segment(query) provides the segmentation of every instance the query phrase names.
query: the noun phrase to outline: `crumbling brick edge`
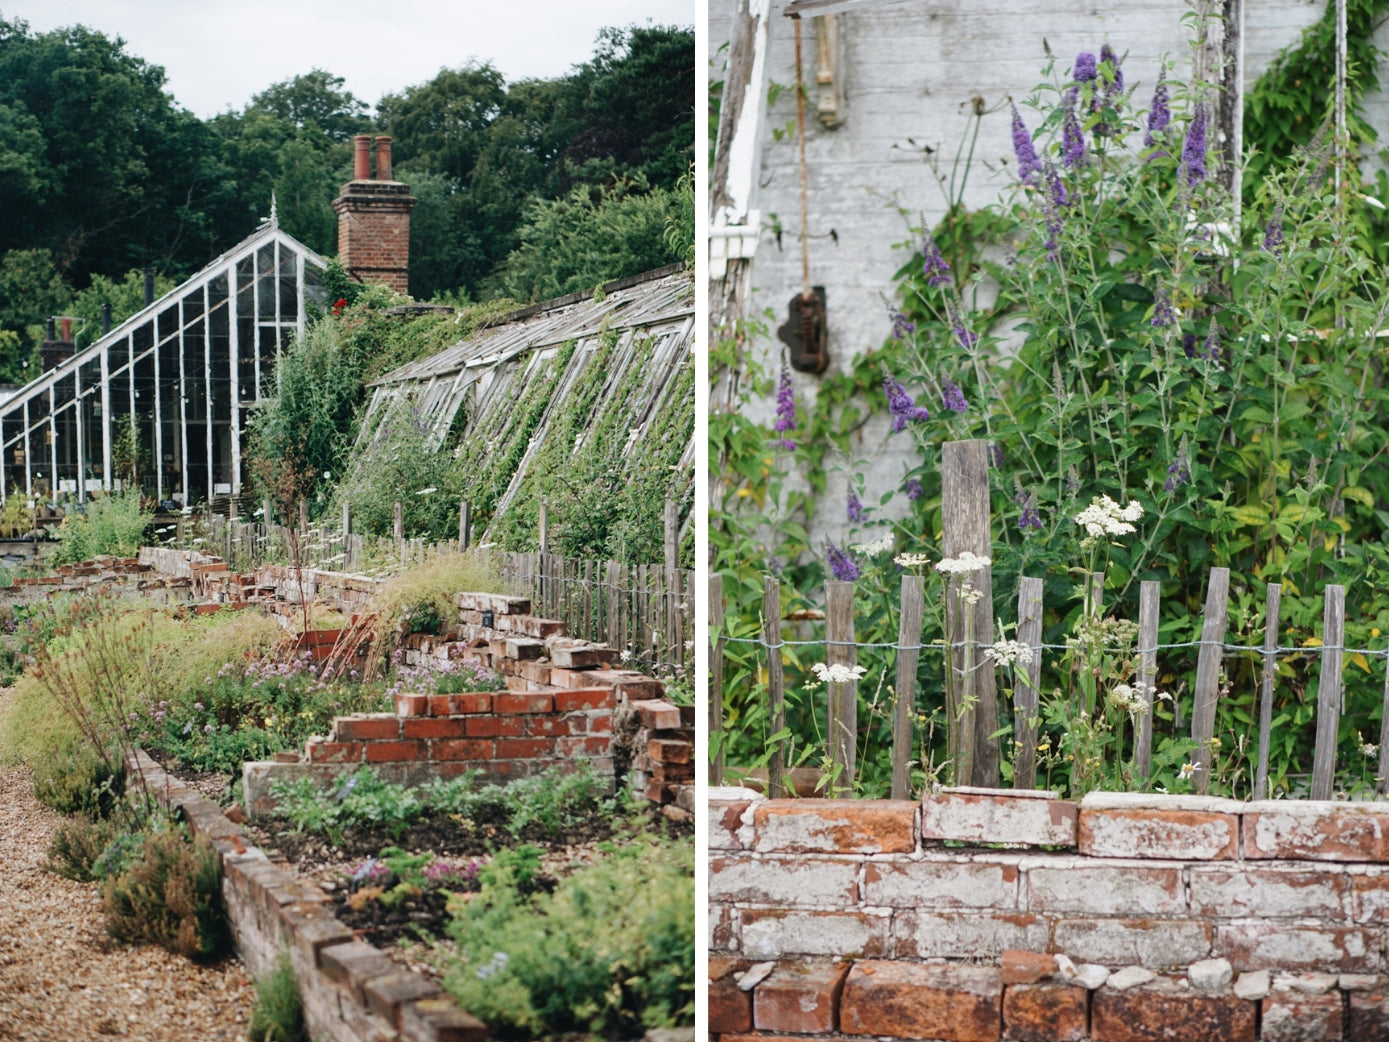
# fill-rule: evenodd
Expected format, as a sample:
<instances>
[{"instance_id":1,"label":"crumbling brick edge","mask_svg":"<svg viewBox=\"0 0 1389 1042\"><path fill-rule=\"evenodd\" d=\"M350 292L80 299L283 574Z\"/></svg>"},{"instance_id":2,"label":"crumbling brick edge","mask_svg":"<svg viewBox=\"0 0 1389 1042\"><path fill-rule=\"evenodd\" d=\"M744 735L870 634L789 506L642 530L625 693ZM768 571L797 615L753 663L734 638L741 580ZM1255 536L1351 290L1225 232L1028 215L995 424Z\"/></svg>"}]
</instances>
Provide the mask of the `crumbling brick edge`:
<instances>
[{"instance_id":1,"label":"crumbling brick edge","mask_svg":"<svg viewBox=\"0 0 1389 1042\"><path fill-rule=\"evenodd\" d=\"M285 868L273 863L216 804L168 774L143 751L135 749L128 766L133 773L138 773L151 796L171 814L181 814L194 835L208 837L217 852L225 902L236 948L254 978L273 969L281 951L287 950L303 1003L305 1023L314 1042L380 1042L386 1038L406 1042L481 1042L489 1036L485 1024L462 1010L425 977L401 969L376 947L356 939L352 931L331 914L326 895Z\"/></svg>"}]
</instances>

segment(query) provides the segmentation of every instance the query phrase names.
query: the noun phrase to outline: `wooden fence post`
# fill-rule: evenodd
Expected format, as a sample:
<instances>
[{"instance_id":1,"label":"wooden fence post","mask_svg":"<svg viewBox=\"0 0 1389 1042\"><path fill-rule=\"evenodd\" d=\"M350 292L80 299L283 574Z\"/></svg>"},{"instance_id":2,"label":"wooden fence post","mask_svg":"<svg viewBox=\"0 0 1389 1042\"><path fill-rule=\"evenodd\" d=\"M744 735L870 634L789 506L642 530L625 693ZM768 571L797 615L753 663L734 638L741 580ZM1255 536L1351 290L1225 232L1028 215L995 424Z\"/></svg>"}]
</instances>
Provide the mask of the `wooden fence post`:
<instances>
[{"instance_id":1,"label":"wooden fence post","mask_svg":"<svg viewBox=\"0 0 1389 1042\"><path fill-rule=\"evenodd\" d=\"M829 684L828 725L825 734L829 741L833 792L826 792L825 796L850 798L854 793L854 771L857 765L855 753L858 745L858 681L852 680L842 684ZM831 579L825 586L825 658L827 665L858 666L858 649L854 643L854 584Z\"/></svg>"},{"instance_id":2,"label":"wooden fence post","mask_svg":"<svg viewBox=\"0 0 1389 1042\"><path fill-rule=\"evenodd\" d=\"M548 554L548 505L542 498L538 510L538 528L539 554Z\"/></svg>"},{"instance_id":3,"label":"wooden fence post","mask_svg":"<svg viewBox=\"0 0 1389 1042\"><path fill-rule=\"evenodd\" d=\"M1337 741L1342 694L1341 689L1344 642L1345 586L1327 585L1324 592L1324 615L1322 641L1320 652L1321 665L1319 681L1311 799L1328 801L1332 796L1337 755Z\"/></svg>"},{"instance_id":4,"label":"wooden fence post","mask_svg":"<svg viewBox=\"0 0 1389 1042\"><path fill-rule=\"evenodd\" d=\"M1266 591L1266 604L1260 701L1259 736L1259 749L1253 798L1260 800L1271 798L1268 791L1268 765L1271 734L1274 678L1276 673L1276 653L1280 628L1281 584L1268 584Z\"/></svg>"},{"instance_id":5,"label":"wooden fence post","mask_svg":"<svg viewBox=\"0 0 1389 1042\"><path fill-rule=\"evenodd\" d=\"M709 742L711 746L717 741L718 747L710 763L710 786L722 786L724 779L723 716L723 665L724 643L722 631L725 611L722 575L711 574L709 578L709 623L711 639L710 660L710 687L708 699L709 727Z\"/></svg>"},{"instance_id":6,"label":"wooden fence post","mask_svg":"<svg viewBox=\"0 0 1389 1042\"><path fill-rule=\"evenodd\" d=\"M677 632L677 606L680 601L680 575L678 558L679 528L679 516L678 503L673 499L667 498L664 504L664 601L661 606L664 614L662 629L664 633L668 658L672 661L678 661L682 650Z\"/></svg>"},{"instance_id":7,"label":"wooden fence post","mask_svg":"<svg viewBox=\"0 0 1389 1042\"><path fill-rule=\"evenodd\" d=\"M299 521L300 532L306 532L308 528L308 512L307 503L304 498L300 498L298 505Z\"/></svg>"},{"instance_id":8,"label":"wooden fence post","mask_svg":"<svg viewBox=\"0 0 1389 1042\"><path fill-rule=\"evenodd\" d=\"M764 641L767 651L769 698L771 716L770 729L774 736L785 728L781 616L779 590L779 582L774 576L764 576ZM784 740L774 740L768 765L768 797L774 799L786 797L784 777Z\"/></svg>"},{"instance_id":9,"label":"wooden fence post","mask_svg":"<svg viewBox=\"0 0 1389 1042\"><path fill-rule=\"evenodd\" d=\"M264 498L262 502L262 523L268 527L272 523L273 513L272 501L268 498Z\"/></svg>"},{"instance_id":10,"label":"wooden fence post","mask_svg":"<svg viewBox=\"0 0 1389 1042\"><path fill-rule=\"evenodd\" d=\"M403 501L397 500L394 505L393 534L397 547L398 553L404 538L403 507Z\"/></svg>"},{"instance_id":11,"label":"wooden fence post","mask_svg":"<svg viewBox=\"0 0 1389 1042\"><path fill-rule=\"evenodd\" d=\"M1039 716L1039 696L1043 599L1043 579L1022 576L1019 587L1017 641L1031 648L1032 656L1029 664L1016 663L1014 667L1015 682L1014 701L1015 734L1014 789L1035 789L1036 779L1037 726Z\"/></svg>"},{"instance_id":12,"label":"wooden fence post","mask_svg":"<svg viewBox=\"0 0 1389 1042\"><path fill-rule=\"evenodd\" d=\"M466 551L470 546L470 503L465 499L460 501L459 522L459 551Z\"/></svg>"},{"instance_id":13,"label":"wooden fence post","mask_svg":"<svg viewBox=\"0 0 1389 1042\"><path fill-rule=\"evenodd\" d=\"M1225 634L1227 625L1229 568L1213 568L1210 573L1195 686L1192 719L1192 737L1198 745L1191 759L1196 768L1195 785L1197 792L1203 795L1208 792L1212 753L1212 742Z\"/></svg>"},{"instance_id":14,"label":"wooden fence post","mask_svg":"<svg viewBox=\"0 0 1389 1042\"><path fill-rule=\"evenodd\" d=\"M921 576L904 572L901 581L901 603L896 670L896 701L893 718L892 777L891 798L896 800L911 799L909 764L913 745L913 714L915 703L915 685L920 653L918 649L923 635L924 597L924 582Z\"/></svg>"},{"instance_id":15,"label":"wooden fence post","mask_svg":"<svg viewBox=\"0 0 1389 1042\"><path fill-rule=\"evenodd\" d=\"M945 442L942 447L942 490L943 552L947 558L956 558L966 551L982 557L991 557L988 444L983 439ZM959 758L956 764L956 784L997 787L999 776L998 710L993 669L975 668L965 671L965 648L958 648L950 655L962 698L960 718L948 722L958 733ZM947 597L947 630L953 643L964 639L971 629L975 653L969 656L974 663L982 661L981 649L994 643L991 568L986 568L969 576L970 584L982 594L972 608L959 602L959 582L952 582ZM972 628L962 624L972 616Z\"/></svg>"},{"instance_id":16,"label":"wooden fence post","mask_svg":"<svg viewBox=\"0 0 1389 1042\"><path fill-rule=\"evenodd\" d=\"M1136 780L1146 780L1151 772L1151 754L1153 730L1153 714L1156 704L1156 651L1159 633L1161 584L1157 581L1143 581L1140 585L1138 636L1139 666L1137 680L1142 686L1142 697L1147 703L1147 710L1138 717L1134 743L1133 762Z\"/></svg>"}]
</instances>

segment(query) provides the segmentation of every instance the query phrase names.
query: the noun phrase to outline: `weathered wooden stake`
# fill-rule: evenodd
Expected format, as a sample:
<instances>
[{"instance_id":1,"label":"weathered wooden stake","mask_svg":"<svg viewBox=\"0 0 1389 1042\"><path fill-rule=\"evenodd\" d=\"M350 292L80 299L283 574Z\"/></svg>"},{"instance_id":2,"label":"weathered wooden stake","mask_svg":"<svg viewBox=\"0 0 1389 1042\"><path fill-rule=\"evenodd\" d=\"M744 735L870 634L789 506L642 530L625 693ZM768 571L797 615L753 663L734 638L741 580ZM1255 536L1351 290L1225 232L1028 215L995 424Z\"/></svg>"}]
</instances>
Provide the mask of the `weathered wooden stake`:
<instances>
[{"instance_id":1,"label":"weathered wooden stake","mask_svg":"<svg viewBox=\"0 0 1389 1042\"><path fill-rule=\"evenodd\" d=\"M300 532L306 532L308 527L308 511L306 499L301 498L298 503L299 521Z\"/></svg>"},{"instance_id":2,"label":"weathered wooden stake","mask_svg":"<svg viewBox=\"0 0 1389 1042\"><path fill-rule=\"evenodd\" d=\"M852 797L856 766L857 719L857 680L829 684L827 735L833 774L833 792L827 792L826 796L847 798ZM853 610L853 583L831 580L826 583L827 605L826 609L827 665L857 666Z\"/></svg>"},{"instance_id":3,"label":"weathered wooden stake","mask_svg":"<svg viewBox=\"0 0 1389 1042\"><path fill-rule=\"evenodd\" d=\"M399 549L404 537L403 508L403 501L397 500L394 505L393 535Z\"/></svg>"},{"instance_id":4,"label":"weathered wooden stake","mask_svg":"<svg viewBox=\"0 0 1389 1042\"><path fill-rule=\"evenodd\" d=\"M1281 584L1268 584L1266 591L1266 605L1262 663L1259 729L1259 750L1253 794L1253 799L1270 799L1268 788L1268 767L1271 736L1274 679L1276 674L1276 653L1280 628Z\"/></svg>"},{"instance_id":5,"label":"weathered wooden stake","mask_svg":"<svg viewBox=\"0 0 1389 1042\"><path fill-rule=\"evenodd\" d=\"M668 654L678 655L679 643L677 637L677 607L681 599L679 560L679 505L674 499L667 499L664 504L664 586L665 596L661 605L663 613L663 628Z\"/></svg>"},{"instance_id":6,"label":"weathered wooden stake","mask_svg":"<svg viewBox=\"0 0 1389 1042\"><path fill-rule=\"evenodd\" d=\"M1015 754L1014 769L1014 788L1033 789L1036 782L1037 722L1039 718L1039 691L1041 667L1041 643L1043 596L1043 579L1022 576L1019 587L1017 641L1032 649L1031 662L1025 666L1021 663L1015 664L1014 719Z\"/></svg>"},{"instance_id":7,"label":"weathered wooden stake","mask_svg":"<svg viewBox=\"0 0 1389 1042\"><path fill-rule=\"evenodd\" d=\"M1156 706L1156 653L1160 612L1161 583L1156 581L1143 581L1140 585L1138 636L1139 665L1137 680L1142 686L1142 697L1147 703L1147 710L1137 718L1133 761L1136 780L1145 781L1151 772L1151 756L1153 729L1153 713Z\"/></svg>"},{"instance_id":8,"label":"weathered wooden stake","mask_svg":"<svg viewBox=\"0 0 1389 1042\"><path fill-rule=\"evenodd\" d=\"M912 798L909 765L913 751L915 687L923 630L924 602L924 583L921 576L904 572L901 581L901 604L896 671L896 703L894 708L892 758L893 768L891 798L899 800Z\"/></svg>"},{"instance_id":9,"label":"weathered wooden stake","mask_svg":"<svg viewBox=\"0 0 1389 1042\"><path fill-rule=\"evenodd\" d=\"M785 728L783 661L779 580L767 575L764 579L764 602L763 606L764 640L767 650L771 735L777 735ZM768 796L773 799L787 796L784 779L784 741L778 738L772 744L771 756L768 763Z\"/></svg>"},{"instance_id":10,"label":"weathered wooden stake","mask_svg":"<svg viewBox=\"0 0 1389 1042\"><path fill-rule=\"evenodd\" d=\"M264 498L262 502L262 523L268 527L272 522L273 514L272 501L268 498Z\"/></svg>"},{"instance_id":11,"label":"weathered wooden stake","mask_svg":"<svg viewBox=\"0 0 1389 1042\"><path fill-rule=\"evenodd\" d=\"M724 780L723 717L723 665L724 643L722 631L725 611L722 575L711 574L709 578L709 623L711 639L710 658L710 688L708 698L709 728L709 742L712 747L717 742L717 749L710 762L710 786L721 786Z\"/></svg>"},{"instance_id":12,"label":"weathered wooden stake","mask_svg":"<svg viewBox=\"0 0 1389 1042\"><path fill-rule=\"evenodd\" d=\"M1330 800L1333 792L1341 700L1342 663L1344 644L1345 587L1340 585L1327 585L1324 592L1324 614L1322 644L1320 651L1321 667L1319 683L1311 799Z\"/></svg>"},{"instance_id":13,"label":"weathered wooden stake","mask_svg":"<svg viewBox=\"0 0 1389 1042\"><path fill-rule=\"evenodd\" d=\"M1212 742L1224 641L1228 617L1228 598L1229 568L1213 568L1210 573L1195 686L1192 719L1192 736L1198 745L1191 758L1196 770L1194 781L1198 793L1207 794L1209 787L1209 778L1212 759Z\"/></svg>"},{"instance_id":14,"label":"weathered wooden stake","mask_svg":"<svg viewBox=\"0 0 1389 1042\"><path fill-rule=\"evenodd\" d=\"M546 502L542 500L539 505L538 523L539 525L539 553L544 554L548 552L548 507Z\"/></svg>"},{"instance_id":15,"label":"weathered wooden stake","mask_svg":"<svg viewBox=\"0 0 1389 1042\"><path fill-rule=\"evenodd\" d=\"M466 499L460 501L459 518L459 534L458 539L460 552L468 550L470 543L470 504Z\"/></svg>"},{"instance_id":16,"label":"weathered wooden stake","mask_svg":"<svg viewBox=\"0 0 1389 1042\"><path fill-rule=\"evenodd\" d=\"M947 558L958 558L965 550L982 557L991 557L990 512L987 441L977 440L946 442L942 447L942 490L943 552ZM957 784L996 787L999 777L998 709L993 669L965 669L965 649L957 648L951 656L962 700L959 720L951 719L948 725L958 731L956 775ZM973 664L982 661L982 649L994 642L991 569L986 568L968 576L969 583L982 594L972 609ZM963 624L967 617L958 600L959 582L952 582L947 597L947 629L952 641L964 641L970 628Z\"/></svg>"}]
</instances>

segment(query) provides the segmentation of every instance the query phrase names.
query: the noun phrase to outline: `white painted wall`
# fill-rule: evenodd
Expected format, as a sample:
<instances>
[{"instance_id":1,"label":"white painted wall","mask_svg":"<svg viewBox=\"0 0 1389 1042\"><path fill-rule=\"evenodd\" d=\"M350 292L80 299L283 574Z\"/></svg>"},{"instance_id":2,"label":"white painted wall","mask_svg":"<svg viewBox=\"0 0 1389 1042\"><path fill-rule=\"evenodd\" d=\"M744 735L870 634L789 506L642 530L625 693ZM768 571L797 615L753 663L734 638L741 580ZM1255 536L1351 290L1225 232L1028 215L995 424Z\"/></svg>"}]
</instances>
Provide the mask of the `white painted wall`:
<instances>
[{"instance_id":1,"label":"white painted wall","mask_svg":"<svg viewBox=\"0 0 1389 1042\"><path fill-rule=\"evenodd\" d=\"M1097 52L1104 41L1128 57L1123 66L1128 85L1138 84L1134 101L1146 109L1163 55L1176 59L1184 79L1191 54L1182 16L1191 6L1183 0L902 0L871 11L839 15L844 122L833 131L820 125L808 105L806 142L812 283L826 286L833 371L841 371L849 357L881 344L891 332L888 308L894 273L907 259L908 224L937 223L946 209L943 195L911 139L935 149L946 172L968 124L969 101L977 94L993 109L1010 95L1021 98L1040 80L1045 37L1065 71L1079 50ZM762 213L764 228L752 265L748 314L770 308L784 323L787 301L801 289L797 148L793 133L776 140L772 130L795 124L795 92L787 88L770 108L763 124L761 154L751 206ZM1325 0L1246 0L1246 84L1256 81L1271 59L1323 15ZM986 205L1013 181L1010 115L1006 105L983 121L965 200L971 208ZM917 462L907 435L889 439L885 420L864 428L853 454L872 461L868 503L900 483L903 473ZM783 16L786 0L772 0L767 77L790 88L795 82L792 20ZM836 475L814 524L813 540L842 539L847 526L843 513L845 475ZM733 1L710 0L711 78L721 80ZM1389 144L1389 96L1382 93L1367 105L1367 114ZM813 85L814 32L808 20L802 30L807 75ZM797 400L812 396L820 378L796 373ZM764 361L774 371L782 344L774 339L761 345ZM753 404L754 419L770 424L774 416L773 399ZM784 229L780 248L766 227L775 213ZM1379 44L1389 50L1389 28L1381 28ZM897 214L897 204L914 214L909 223Z\"/></svg>"}]
</instances>

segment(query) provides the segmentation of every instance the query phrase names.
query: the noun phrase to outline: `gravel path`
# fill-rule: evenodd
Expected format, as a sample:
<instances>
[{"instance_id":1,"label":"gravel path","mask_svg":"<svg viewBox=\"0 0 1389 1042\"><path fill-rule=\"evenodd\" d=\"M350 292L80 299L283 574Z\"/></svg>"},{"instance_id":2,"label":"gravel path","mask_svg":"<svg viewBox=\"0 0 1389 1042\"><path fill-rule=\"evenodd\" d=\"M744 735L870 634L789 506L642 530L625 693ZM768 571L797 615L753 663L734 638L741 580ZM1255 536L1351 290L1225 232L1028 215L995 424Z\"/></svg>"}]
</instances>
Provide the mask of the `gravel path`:
<instances>
[{"instance_id":1,"label":"gravel path","mask_svg":"<svg viewBox=\"0 0 1389 1042\"><path fill-rule=\"evenodd\" d=\"M254 1002L254 988L242 964L234 958L208 968L150 946L130 947L107 938L97 885L72 882L44 870L45 852L59 816L33 799L28 769L0 766L0 1040L70 1042L120 1037L150 1042L182 1042L189 1039L234 1041L244 1039L243 1024Z\"/></svg>"}]
</instances>

